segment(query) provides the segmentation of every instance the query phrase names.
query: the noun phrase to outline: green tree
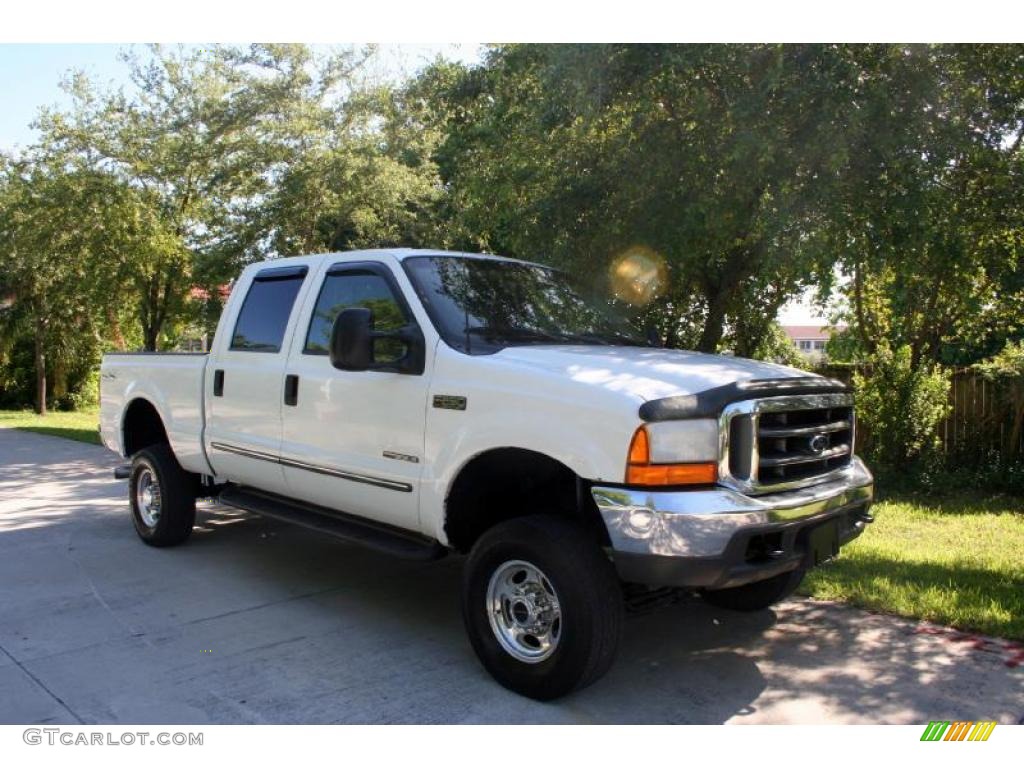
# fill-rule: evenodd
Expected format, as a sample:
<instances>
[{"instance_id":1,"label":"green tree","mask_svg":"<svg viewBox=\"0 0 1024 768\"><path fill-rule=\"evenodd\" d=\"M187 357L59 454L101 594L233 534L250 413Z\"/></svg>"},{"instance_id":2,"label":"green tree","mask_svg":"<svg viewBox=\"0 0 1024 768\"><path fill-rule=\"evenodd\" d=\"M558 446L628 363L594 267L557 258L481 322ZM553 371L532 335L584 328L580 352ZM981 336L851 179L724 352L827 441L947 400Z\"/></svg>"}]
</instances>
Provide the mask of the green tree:
<instances>
[{"instance_id":1,"label":"green tree","mask_svg":"<svg viewBox=\"0 0 1024 768\"><path fill-rule=\"evenodd\" d=\"M66 83L74 104L69 112L43 111L38 122L46 144L61 147L90 168L110 174L157 202L161 229L167 236L156 251L135 264L134 280L139 286L139 312L145 349L156 349L166 328L185 313L185 297L192 284L202 283L212 288L235 274L241 262L264 255L260 228L252 223L277 179L285 172L295 146L307 140L302 132L287 132L281 127L292 127L343 83L359 60L355 51L344 51L318 62L307 45L256 45L245 48L219 46L192 50L151 47L147 59L129 52L124 55L130 66L131 87L126 91L102 91L80 73Z\"/></svg>"},{"instance_id":2,"label":"green tree","mask_svg":"<svg viewBox=\"0 0 1024 768\"><path fill-rule=\"evenodd\" d=\"M50 387L56 395L64 395L68 371L88 369L95 363L106 336L116 333L121 306L128 295L125 276L138 254L148 255L160 249L163 236L154 226L154 216L138 193L110 174L76 167L65 155L5 161L0 182L0 292L8 297L7 307L0 315L8 353L20 337L32 339L36 383L34 397L37 412L46 412L48 371L56 376Z\"/></svg>"},{"instance_id":3,"label":"green tree","mask_svg":"<svg viewBox=\"0 0 1024 768\"><path fill-rule=\"evenodd\" d=\"M492 49L482 67L459 71L445 65L428 70L413 88L438 94L446 137L436 156L450 193L457 241L518 256L543 259L602 276L612 258L634 244L646 246L666 259L670 284L650 311L670 345L691 341L701 350L716 351L730 325L750 330L735 337L741 352L753 350L780 306L807 280L824 253L812 236L825 201L848 158L843 129L857 108L849 97L860 73L850 49L834 46L509 45Z\"/></svg>"},{"instance_id":4,"label":"green tree","mask_svg":"<svg viewBox=\"0 0 1024 768\"><path fill-rule=\"evenodd\" d=\"M873 46L857 51L863 73L853 94L864 116L850 131L852 158L822 229L824 239L839 256L849 308L841 318L850 324L851 355L872 356L883 341L894 347L909 345L914 365L926 360L965 365L996 352L1006 340L1024 336L1024 272L1020 268L1024 242L1024 149L1024 45L994 46ZM832 275L823 274L827 289Z\"/></svg>"},{"instance_id":5,"label":"green tree","mask_svg":"<svg viewBox=\"0 0 1024 768\"><path fill-rule=\"evenodd\" d=\"M444 193L431 154L437 141L434 134L408 122L401 94L385 86L356 92L341 103L319 105L316 121L295 127L302 138L290 152L288 159L260 211L266 236L275 252L286 255L387 246L438 246L438 205Z\"/></svg>"}]
</instances>

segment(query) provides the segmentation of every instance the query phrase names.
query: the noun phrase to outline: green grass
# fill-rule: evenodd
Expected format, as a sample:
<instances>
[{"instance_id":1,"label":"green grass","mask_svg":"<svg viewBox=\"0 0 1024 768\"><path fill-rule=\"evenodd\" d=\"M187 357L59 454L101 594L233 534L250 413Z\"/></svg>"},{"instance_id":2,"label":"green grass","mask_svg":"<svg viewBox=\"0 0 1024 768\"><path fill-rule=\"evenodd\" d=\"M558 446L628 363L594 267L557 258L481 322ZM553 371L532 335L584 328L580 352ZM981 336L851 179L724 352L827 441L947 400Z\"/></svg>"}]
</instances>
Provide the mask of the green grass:
<instances>
[{"instance_id":1,"label":"green grass","mask_svg":"<svg viewBox=\"0 0 1024 768\"><path fill-rule=\"evenodd\" d=\"M29 410L0 410L0 428L8 427L55 436L92 444L101 444L97 430L98 416L98 409L94 408L75 412L51 411L45 416L40 416Z\"/></svg>"},{"instance_id":2,"label":"green grass","mask_svg":"<svg viewBox=\"0 0 1024 768\"><path fill-rule=\"evenodd\" d=\"M857 540L846 546L837 562L810 572L800 591L816 598L845 601L862 607L1012 639L1024 639L1024 499L1003 497L985 499L980 492L977 497L935 498L904 498L881 501L872 509L877 521Z\"/></svg>"}]
</instances>

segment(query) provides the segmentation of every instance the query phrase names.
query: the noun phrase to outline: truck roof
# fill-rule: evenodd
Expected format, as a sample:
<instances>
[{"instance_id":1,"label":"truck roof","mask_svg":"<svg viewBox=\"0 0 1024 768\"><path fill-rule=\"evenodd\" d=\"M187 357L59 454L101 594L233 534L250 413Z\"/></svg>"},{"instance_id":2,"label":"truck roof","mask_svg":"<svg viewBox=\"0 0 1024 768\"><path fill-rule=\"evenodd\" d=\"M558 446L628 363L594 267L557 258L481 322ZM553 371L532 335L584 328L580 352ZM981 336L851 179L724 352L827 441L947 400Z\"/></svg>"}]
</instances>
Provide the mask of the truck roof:
<instances>
[{"instance_id":1,"label":"truck roof","mask_svg":"<svg viewBox=\"0 0 1024 768\"><path fill-rule=\"evenodd\" d=\"M438 249L392 248L377 248L360 250L332 252L271 259L259 262L252 266L260 265L317 264L325 260L340 261L359 261L376 256L389 255L401 261L415 256L444 256L515 262L543 267L547 265L496 255Z\"/></svg>"}]
</instances>

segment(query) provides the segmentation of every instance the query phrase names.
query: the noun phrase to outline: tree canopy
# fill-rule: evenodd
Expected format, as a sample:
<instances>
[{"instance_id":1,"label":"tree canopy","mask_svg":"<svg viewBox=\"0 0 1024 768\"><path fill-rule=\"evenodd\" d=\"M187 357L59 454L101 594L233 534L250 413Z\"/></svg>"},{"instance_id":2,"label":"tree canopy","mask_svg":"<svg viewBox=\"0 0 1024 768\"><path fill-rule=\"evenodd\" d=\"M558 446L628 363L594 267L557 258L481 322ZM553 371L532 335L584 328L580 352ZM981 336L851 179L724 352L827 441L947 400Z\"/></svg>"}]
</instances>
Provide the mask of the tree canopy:
<instances>
[{"instance_id":1,"label":"tree canopy","mask_svg":"<svg viewBox=\"0 0 1024 768\"><path fill-rule=\"evenodd\" d=\"M883 350L909 350L909 363L971 364L1024 337L1024 271L1020 268L1023 208L1024 45L644 45L492 45L476 66L437 61L403 82L375 82L363 73L373 49L343 48L324 56L303 45L216 46L202 50L158 47L127 56L132 76L125 88L102 88L79 73L68 76L69 109L40 111L38 145L0 163L0 321L5 329L0 368L32 349L37 405L75 359L94 365L103 348L170 348L195 327L209 331L217 321L220 291L246 262L283 255L376 246L450 247L501 253L562 266L631 305L637 328L650 327L666 345L785 358L775 318L780 307L806 289L846 297L836 317L850 328L832 347L850 359L872 359Z\"/></svg>"}]
</instances>

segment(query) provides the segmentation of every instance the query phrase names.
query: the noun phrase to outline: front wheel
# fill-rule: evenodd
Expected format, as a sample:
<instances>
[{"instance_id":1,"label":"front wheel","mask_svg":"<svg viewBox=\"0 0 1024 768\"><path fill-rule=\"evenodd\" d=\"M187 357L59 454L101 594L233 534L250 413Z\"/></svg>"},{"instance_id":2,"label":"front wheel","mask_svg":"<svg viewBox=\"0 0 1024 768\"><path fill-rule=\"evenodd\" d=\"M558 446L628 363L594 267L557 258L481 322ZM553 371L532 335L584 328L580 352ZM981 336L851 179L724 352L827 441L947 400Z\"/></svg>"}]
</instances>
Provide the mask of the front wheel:
<instances>
[{"instance_id":1,"label":"front wheel","mask_svg":"<svg viewBox=\"0 0 1024 768\"><path fill-rule=\"evenodd\" d=\"M159 547L171 546L183 542L191 534L195 519L195 476L182 469L169 446L162 444L150 446L133 455L129 483L129 496L133 522L137 533L146 544Z\"/></svg>"},{"instance_id":2,"label":"front wheel","mask_svg":"<svg viewBox=\"0 0 1024 768\"><path fill-rule=\"evenodd\" d=\"M466 563L463 581L463 616L471 644L484 666L499 683L513 691L537 700L552 700L589 685L605 673L613 661L621 637L623 609L621 588L611 562L584 528L562 518L540 515L510 520L493 527L477 541Z\"/></svg>"},{"instance_id":3,"label":"front wheel","mask_svg":"<svg viewBox=\"0 0 1024 768\"><path fill-rule=\"evenodd\" d=\"M805 574L805 570L798 569L780 574L768 579L736 587L717 590L706 590L703 594L704 600L716 606L728 609L747 612L763 610L791 595L797 589Z\"/></svg>"}]
</instances>

